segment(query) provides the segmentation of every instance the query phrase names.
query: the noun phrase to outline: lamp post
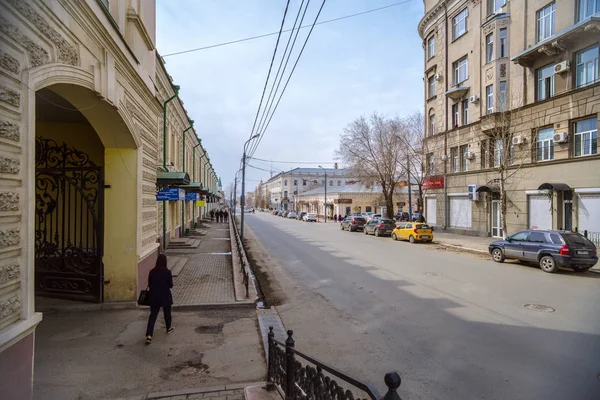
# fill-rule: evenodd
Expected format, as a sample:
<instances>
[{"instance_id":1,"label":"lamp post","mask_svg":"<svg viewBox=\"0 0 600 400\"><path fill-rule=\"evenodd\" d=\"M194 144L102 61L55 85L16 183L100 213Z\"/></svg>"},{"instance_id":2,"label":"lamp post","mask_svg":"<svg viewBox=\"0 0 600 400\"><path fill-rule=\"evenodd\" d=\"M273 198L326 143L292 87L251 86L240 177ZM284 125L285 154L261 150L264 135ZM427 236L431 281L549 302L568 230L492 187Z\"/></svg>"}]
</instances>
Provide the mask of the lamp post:
<instances>
[{"instance_id":1,"label":"lamp post","mask_svg":"<svg viewBox=\"0 0 600 400\"><path fill-rule=\"evenodd\" d=\"M244 220L245 198L245 179L246 153L249 142L256 138L260 136L260 134L256 134L248 139L245 143L243 148L242 169L242 181L241 212L241 225L240 238L243 242L244 234Z\"/></svg>"},{"instance_id":2,"label":"lamp post","mask_svg":"<svg viewBox=\"0 0 600 400\"><path fill-rule=\"evenodd\" d=\"M186 164L186 132L193 128L194 121L189 119L190 126L184 130L182 134L183 138L182 155L182 170L185 174ZM182 212L181 227L181 237L185 237L185 204L186 200L184 199L182 202L182 206L181 208ZM193 176L192 179L193 181Z\"/></svg>"},{"instance_id":3,"label":"lamp post","mask_svg":"<svg viewBox=\"0 0 600 400\"><path fill-rule=\"evenodd\" d=\"M233 207L234 219L236 215L237 197L237 187L238 175L242 170L242 168L241 168L236 172L234 180L234 190L232 204Z\"/></svg>"},{"instance_id":4,"label":"lamp post","mask_svg":"<svg viewBox=\"0 0 600 400\"><path fill-rule=\"evenodd\" d=\"M328 184L327 179L326 169L319 165L318 167L321 168L324 172L324 181L325 185L324 190L324 221L326 224L327 220L327 182Z\"/></svg>"}]
</instances>

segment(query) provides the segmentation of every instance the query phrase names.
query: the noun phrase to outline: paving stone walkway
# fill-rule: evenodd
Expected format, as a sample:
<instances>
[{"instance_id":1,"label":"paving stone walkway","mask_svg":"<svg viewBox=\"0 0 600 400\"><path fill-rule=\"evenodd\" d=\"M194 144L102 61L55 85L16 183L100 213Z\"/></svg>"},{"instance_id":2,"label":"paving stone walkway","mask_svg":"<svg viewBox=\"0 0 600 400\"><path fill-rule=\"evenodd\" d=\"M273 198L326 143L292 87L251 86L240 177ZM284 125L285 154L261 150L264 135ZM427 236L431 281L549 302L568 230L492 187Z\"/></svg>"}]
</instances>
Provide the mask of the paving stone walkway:
<instances>
[{"instance_id":1,"label":"paving stone walkway","mask_svg":"<svg viewBox=\"0 0 600 400\"><path fill-rule=\"evenodd\" d=\"M206 235L200 238L201 242L197 249L180 251L175 249L167 251L167 255L184 254L189 259L184 268L174 280L174 287L172 291L174 300L174 306L189 306L222 303L235 303L232 268L231 243L229 239L229 229L227 223L203 222L208 227Z\"/></svg>"}]
</instances>

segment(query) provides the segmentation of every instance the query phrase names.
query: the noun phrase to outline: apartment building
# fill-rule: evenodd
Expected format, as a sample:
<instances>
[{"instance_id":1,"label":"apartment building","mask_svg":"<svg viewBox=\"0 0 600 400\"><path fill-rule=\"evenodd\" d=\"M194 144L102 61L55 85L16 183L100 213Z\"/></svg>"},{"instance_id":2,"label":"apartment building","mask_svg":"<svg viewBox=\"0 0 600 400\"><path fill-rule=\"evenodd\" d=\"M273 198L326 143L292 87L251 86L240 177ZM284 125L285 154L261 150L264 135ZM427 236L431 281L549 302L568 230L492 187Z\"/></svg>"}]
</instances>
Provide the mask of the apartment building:
<instances>
[{"instance_id":1,"label":"apartment building","mask_svg":"<svg viewBox=\"0 0 600 400\"><path fill-rule=\"evenodd\" d=\"M424 79L426 128L425 147L426 154L425 213L427 221L452 232L474 235L500 237L526 228L584 230L591 235L600 235L600 157L598 153L598 117L600 110L599 58L600 54L600 1L596 0L512 0L425 0L425 14L418 26L424 49ZM506 199L506 212L502 212L502 194ZM506 233L502 228L503 214L506 220Z\"/></svg>"}]
</instances>

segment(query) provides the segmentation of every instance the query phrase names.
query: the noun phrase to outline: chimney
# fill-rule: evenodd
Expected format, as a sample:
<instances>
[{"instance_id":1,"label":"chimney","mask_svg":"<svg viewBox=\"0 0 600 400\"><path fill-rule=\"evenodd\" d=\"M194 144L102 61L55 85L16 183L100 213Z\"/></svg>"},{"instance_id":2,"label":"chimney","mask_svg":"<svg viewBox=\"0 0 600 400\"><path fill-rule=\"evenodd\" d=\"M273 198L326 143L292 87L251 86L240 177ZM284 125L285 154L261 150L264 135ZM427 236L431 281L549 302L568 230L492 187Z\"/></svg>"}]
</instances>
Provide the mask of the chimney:
<instances>
[{"instance_id":1,"label":"chimney","mask_svg":"<svg viewBox=\"0 0 600 400\"><path fill-rule=\"evenodd\" d=\"M338 163L334 163L334 169L338 169Z\"/></svg>"}]
</instances>

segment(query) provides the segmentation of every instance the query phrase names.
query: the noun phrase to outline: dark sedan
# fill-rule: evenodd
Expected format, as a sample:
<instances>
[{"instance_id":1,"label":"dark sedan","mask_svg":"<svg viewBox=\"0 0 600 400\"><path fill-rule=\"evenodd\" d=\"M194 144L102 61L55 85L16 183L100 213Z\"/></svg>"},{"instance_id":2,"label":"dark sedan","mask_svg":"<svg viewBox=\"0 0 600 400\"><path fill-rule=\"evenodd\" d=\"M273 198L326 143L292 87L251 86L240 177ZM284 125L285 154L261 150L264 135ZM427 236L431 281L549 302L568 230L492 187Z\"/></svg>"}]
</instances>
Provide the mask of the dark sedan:
<instances>
[{"instance_id":1,"label":"dark sedan","mask_svg":"<svg viewBox=\"0 0 600 400\"><path fill-rule=\"evenodd\" d=\"M364 233L368 235L368 234L372 234L377 237L382 236L391 236L392 232L395 228L395 224L393 220L385 218L374 218L368 222L364 227Z\"/></svg>"},{"instance_id":2,"label":"dark sedan","mask_svg":"<svg viewBox=\"0 0 600 400\"><path fill-rule=\"evenodd\" d=\"M502 240L493 242L489 246L489 251L494 261L502 263L505 259L516 259L521 261L538 263L542 270L549 273L555 272L560 268L569 268L577 272L585 272L598 263L597 250L594 244L579 233L567 231L543 230L524 230Z\"/></svg>"},{"instance_id":3,"label":"dark sedan","mask_svg":"<svg viewBox=\"0 0 600 400\"><path fill-rule=\"evenodd\" d=\"M341 231L342 230L347 230L350 232L358 231L359 230L363 230L366 223L366 219L362 217L356 216L349 216L344 219L340 224Z\"/></svg>"}]
</instances>

